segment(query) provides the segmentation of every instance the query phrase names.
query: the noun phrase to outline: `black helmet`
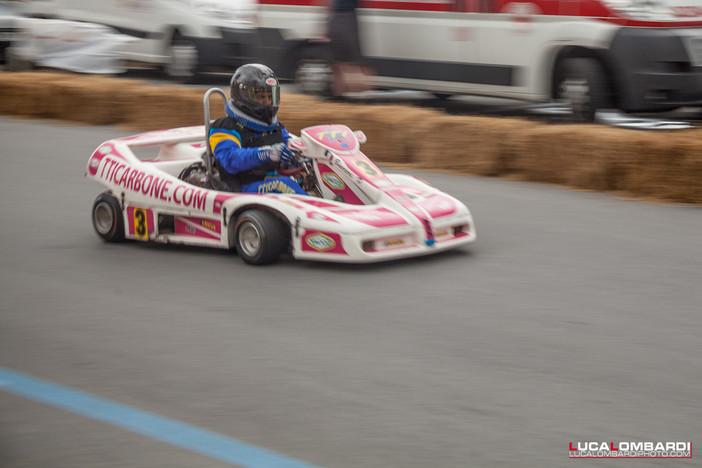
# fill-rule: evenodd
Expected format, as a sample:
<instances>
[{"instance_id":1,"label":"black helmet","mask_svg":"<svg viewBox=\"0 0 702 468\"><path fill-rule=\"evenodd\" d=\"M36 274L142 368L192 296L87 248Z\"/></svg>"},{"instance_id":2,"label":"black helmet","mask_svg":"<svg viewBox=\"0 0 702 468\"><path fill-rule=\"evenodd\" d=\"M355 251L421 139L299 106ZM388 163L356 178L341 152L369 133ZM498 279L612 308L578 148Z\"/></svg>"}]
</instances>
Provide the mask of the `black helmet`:
<instances>
[{"instance_id":1,"label":"black helmet","mask_svg":"<svg viewBox=\"0 0 702 468\"><path fill-rule=\"evenodd\" d=\"M271 124L279 108L280 96L280 87L277 77L269 67L259 64L247 64L238 68L232 77L230 84L231 88L230 96L234 106L246 114L264 122Z\"/></svg>"}]
</instances>

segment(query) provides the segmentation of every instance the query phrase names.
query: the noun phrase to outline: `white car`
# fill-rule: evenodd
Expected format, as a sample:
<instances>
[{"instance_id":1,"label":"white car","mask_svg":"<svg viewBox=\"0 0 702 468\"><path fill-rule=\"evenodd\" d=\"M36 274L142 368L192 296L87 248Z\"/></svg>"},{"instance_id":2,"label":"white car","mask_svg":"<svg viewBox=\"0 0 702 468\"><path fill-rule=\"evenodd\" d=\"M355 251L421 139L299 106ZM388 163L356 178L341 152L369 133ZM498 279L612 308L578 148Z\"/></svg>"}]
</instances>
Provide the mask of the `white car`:
<instances>
[{"instance_id":1,"label":"white car","mask_svg":"<svg viewBox=\"0 0 702 468\"><path fill-rule=\"evenodd\" d=\"M231 71L244 63L251 61L256 38L254 19L255 4L250 0L112 0L106 1L84 0L24 0L22 11L28 17L84 22L106 26L134 39L124 50L122 58L127 62L164 68L168 75L180 79L193 79L201 72L215 70Z\"/></svg>"},{"instance_id":2,"label":"white car","mask_svg":"<svg viewBox=\"0 0 702 468\"><path fill-rule=\"evenodd\" d=\"M17 27L10 47L6 49L6 69L13 71L22 71L37 68L46 68L66 70L79 73L116 74L126 72L126 67L123 58L123 51L134 39L121 34L106 26L90 23L60 20L25 18L19 18L16 23Z\"/></svg>"}]
</instances>

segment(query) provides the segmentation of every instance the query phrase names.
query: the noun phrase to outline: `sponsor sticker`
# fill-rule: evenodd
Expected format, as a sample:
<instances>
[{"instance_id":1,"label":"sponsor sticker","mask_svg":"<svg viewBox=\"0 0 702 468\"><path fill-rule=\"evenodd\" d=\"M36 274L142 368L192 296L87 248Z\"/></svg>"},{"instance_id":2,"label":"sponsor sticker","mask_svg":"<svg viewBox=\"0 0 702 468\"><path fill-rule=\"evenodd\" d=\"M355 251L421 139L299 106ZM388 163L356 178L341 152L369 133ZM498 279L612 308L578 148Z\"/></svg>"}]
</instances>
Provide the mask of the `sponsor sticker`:
<instances>
[{"instance_id":1,"label":"sponsor sticker","mask_svg":"<svg viewBox=\"0 0 702 468\"><path fill-rule=\"evenodd\" d=\"M218 231L217 227L215 223L211 221L206 219L202 219L201 222L201 224L203 227L212 231Z\"/></svg>"},{"instance_id":2,"label":"sponsor sticker","mask_svg":"<svg viewBox=\"0 0 702 468\"><path fill-rule=\"evenodd\" d=\"M336 174L330 173L325 173L322 177L325 184L334 190L344 190L346 187L344 183Z\"/></svg>"},{"instance_id":3,"label":"sponsor sticker","mask_svg":"<svg viewBox=\"0 0 702 468\"><path fill-rule=\"evenodd\" d=\"M335 241L331 238L321 233L318 233L307 237L306 241L307 245L316 250L323 252L334 248L336 245Z\"/></svg>"}]
</instances>

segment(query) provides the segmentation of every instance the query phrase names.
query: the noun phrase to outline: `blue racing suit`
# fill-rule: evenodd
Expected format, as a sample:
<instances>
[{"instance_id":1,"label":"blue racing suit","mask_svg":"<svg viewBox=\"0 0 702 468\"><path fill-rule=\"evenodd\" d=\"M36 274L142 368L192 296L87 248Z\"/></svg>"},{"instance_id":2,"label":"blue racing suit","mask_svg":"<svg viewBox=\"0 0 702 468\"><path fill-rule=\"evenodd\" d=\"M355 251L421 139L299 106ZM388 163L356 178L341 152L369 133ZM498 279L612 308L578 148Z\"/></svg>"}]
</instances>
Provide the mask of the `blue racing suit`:
<instances>
[{"instance_id":1,"label":"blue racing suit","mask_svg":"<svg viewBox=\"0 0 702 468\"><path fill-rule=\"evenodd\" d=\"M234 106L229 100L226 107L226 116L216 120L210 128L209 140L221 178L232 190L253 193L290 193L307 194L291 177L279 175L276 170L287 149L283 146L291 136L276 116L270 125L246 115Z\"/></svg>"}]
</instances>

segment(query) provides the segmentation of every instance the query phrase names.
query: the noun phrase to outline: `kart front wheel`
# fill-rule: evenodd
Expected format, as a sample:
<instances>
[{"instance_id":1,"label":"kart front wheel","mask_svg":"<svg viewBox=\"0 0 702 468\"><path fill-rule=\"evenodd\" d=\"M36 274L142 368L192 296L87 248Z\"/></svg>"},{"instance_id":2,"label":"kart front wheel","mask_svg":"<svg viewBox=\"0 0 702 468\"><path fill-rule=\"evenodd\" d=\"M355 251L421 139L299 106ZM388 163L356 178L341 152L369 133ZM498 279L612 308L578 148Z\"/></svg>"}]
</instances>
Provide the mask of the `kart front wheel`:
<instances>
[{"instance_id":1,"label":"kart front wheel","mask_svg":"<svg viewBox=\"0 0 702 468\"><path fill-rule=\"evenodd\" d=\"M275 262L284 250L288 239L286 227L276 216L269 212L255 209L246 211L237 218L234 232L237 252L247 264L260 265Z\"/></svg>"},{"instance_id":2,"label":"kart front wheel","mask_svg":"<svg viewBox=\"0 0 702 468\"><path fill-rule=\"evenodd\" d=\"M124 223L121 208L117 199L106 193L102 193L95 200L92 211L92 219L94 228L98 235L104 240L108 242L119 242L125 240Z\"/></svg>"}]
</instances>

